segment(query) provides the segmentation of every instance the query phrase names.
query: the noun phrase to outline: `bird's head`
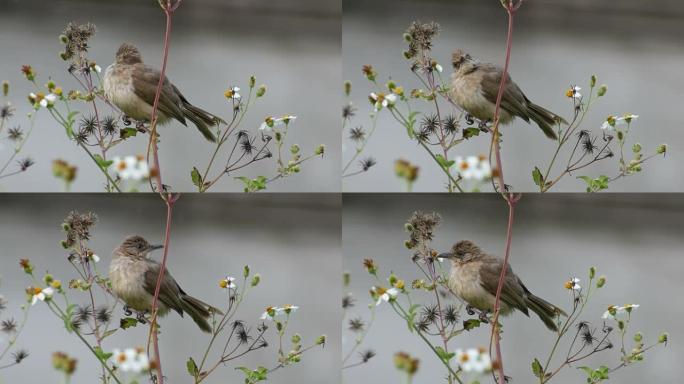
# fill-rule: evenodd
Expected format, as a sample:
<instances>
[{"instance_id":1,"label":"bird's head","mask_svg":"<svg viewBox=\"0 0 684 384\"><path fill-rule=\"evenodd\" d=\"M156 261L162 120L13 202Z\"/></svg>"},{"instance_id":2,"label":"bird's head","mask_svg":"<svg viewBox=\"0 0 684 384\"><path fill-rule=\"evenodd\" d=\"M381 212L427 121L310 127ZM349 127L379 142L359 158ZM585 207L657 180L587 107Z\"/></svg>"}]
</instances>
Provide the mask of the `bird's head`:
<instances>
[{"instance_id":1,"label":"bird's head","mask_svg":"<svg viewBox=\"0 0 684 384\"><path fill-rule=\"evenodd\" d=\"M458 70L465 64L472 62L472 58L469 54L464 51L460 49L456 49L452 54L452 63L454 70Z\"/></svg>"},{"instance_id":2,"label":"bird's head","mask_svg":"<svg viewBox=\"0 0 684 384\"><path fill-rule=\"evenodd\" d=\"M122 253L128 256L139 257L146 257L152 251L158 249L163 248L163 245L153 245L149 244L147 240L140 236L134 235L136 236L130 236L126 238L120 247Z\"/></svg>"},{"instance_id":3,"label":"bird's head","mask_svg":"<svg viewBox=\"0 0 684 384\"><path fill-rule=\"evenodd\" d=\"M133 44L127 43L123 43L117 51L116 56L116 64L131 64L142 63L142 58L138 49Z\"/></svg>"},{"instance_id":4,"label":"bird's head","mask_svg":"<svg viewBox=\"0 0 684 384\"><path fill-rule=\"evenodd\" d=\"M453 245L451 251L439 254L438 257L441 258L449 259L453 261L458 261L462 262L472 260L479 256L482 251L477 245L472 242L468 240L462 240Z\"/></svg>"}]
</instances>

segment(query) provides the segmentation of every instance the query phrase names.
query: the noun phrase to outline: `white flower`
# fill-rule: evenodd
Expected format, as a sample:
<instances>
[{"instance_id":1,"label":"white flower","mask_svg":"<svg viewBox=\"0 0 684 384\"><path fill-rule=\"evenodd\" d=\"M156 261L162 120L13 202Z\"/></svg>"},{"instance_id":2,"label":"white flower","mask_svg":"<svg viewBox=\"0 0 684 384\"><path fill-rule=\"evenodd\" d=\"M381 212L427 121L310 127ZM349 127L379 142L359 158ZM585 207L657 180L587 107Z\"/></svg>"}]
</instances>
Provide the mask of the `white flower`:
<instances>
[{"instance_id":1,"label":"white flower","mask_svg":"<svg viewBox=\"0 0 684 384\"><path fill-rule=\"evenodd\" d=\"M51 108L54 104L57 99L57 95L52 93L45 95L41 92L37 93L39 94L31 93L29 95L29 99L32 103L37 104L41 107L46 108Z\"/></svg>"},{"instance_id":2,"label":"white flower","mask_svg":"<svg viewBox=\"0 0 684 384\"><path fill-rule=\"evenodd\" d=\"M283 308L275 307L268 307L264 310L266 311L261 315L260 319L263 320L274 320L275 316L276 316L283 313L284 309Z\"/></svg>"},{"instance_id":3,"label":"white flower","mask_svg":"<svg viewBox=\"0 0 684 384\"><path fill-rule=\"evenodd\" d=\"M392 299L396 298L399 292L399 290L395 288L386 289L382 287L372 287L372 291L374 292L377 297L376 306L380 305L383 301L388 302Z\"/></svg>"},{"instance_id":4,"label":"white flower","mask_svg":"<svg viewBox=\"0 0 684 384\"><path fill-rule=\"evenodd\" d=\"M267 132L273 131L273 128L284 124L287 125L293 120L295 120L298 116L286 115L279 118L267 117L261 125L259 129L263 131L269 131Z\"/></svg>"},{"instance_id":5,"label":"white flower","mask_svg":"<svg viewBox=\"0 0 684 384\"><path fill-rule=\"evenodd\" d=\"M31 303L31 305L35 305L39 300L43 301L51 299L54 293L54 289L50 287L48 287L41 290L40 288L33 288L33 293Z\"/></svg>"},{"instance_id":6,"label":"white flower","mask_svg":"<svg viewBox=\"0 0 684 384\"><path fill-rule=\"evenodd\" d=\"M148 178L150 174L148 165L143 156L129 156L121 157L117 156L112 159L113 162L110 168L117 176L123 180L132 180L139 181Z\"/></svg>"},{"instance_id":7,"label":"white flower","mask_svg":"<svg viewBox=\"0 0 684 384\"><path fill-rule=\"evenodd\" d=\"M578 99L582 98L582 96L580 92L579 92L581 89L582 88L575 85L574 85L566 92L566 96L571 98Z\"/></svg>"},{"instance_id":8,"label":"white flower","mask_svg":"<svg viewBox=\"0 0 684 384\"><path fill-rule=\"evenodd\" d=\"M112 350L113 354L111 358L113 361L113 365L123 372L127 372L140 373L149 370L150 366L149 359L147 355L142 348L128 348L123 351L116 349Z\"/></svg>"},{"instance_id":9,"label":"white flower","mask_svg":"<svg viewBox=\"0 0 684 384\"><path fill-rule=\"evenodd\" d=\"M580 284L579 286L580 279L575 277L572 278L566 282L565 281L564 287L569 290L580 290L581 288Z\"/></svg>"},{"instance_id":10,"label":"white flower","mask_svg":"<svg viewBox=\"0 0 684 384\"><path fill-rule=\"evenodd\" d=\"M224 94L225 97L232 100L240 100L241 96L239 92L240 88L235 86L231 86Z\"/></svg>"},{"instance_id":11,"label":"white flower","mask_svg":"<svg viewBox=\"0 0 684 384\"><path fill-rule=\"evenodd\" d=\"M491 370L492 368L491 358L485 349L481 348L477 349L471 348L465 351L461 349L457 349L455 352L457 361L459 365L464 372L468 372L483 373Z\"/></svg>"},{"instance_id":12,"label":"white flower","mask_svg":"<svg viewBox=\"0 0 684 384\"><path fill-rule=\"evenodd\" d=\"M434 69L441 73L443 70L442 66L438 63L434 65Z\"/></svg>"},{"instance_id":13,"label":"white flower","mask_svg":"<svg viewBox=\"0 0 684 384\"><path fill-rule=\"evenodd\" d=\"M626 313L629 314L635 308L637 308L641 305L635 304L626 304L628 305L618 307L613 305L609 306L606 312L602 315L602 319L606 319L610 318L616 320L620 317Z\"/></svg>"},{"instance_id":14,"label":"white flower","mask_svg":"<svg viewBox=\"0 0 684 384\"><path fill-rule=\"evenodd\" d=\"M600 129L606 130L610 130L610 131L614 130L615 126L629 124L634 120L638 119L640 115L629 114L625 114L619 117L613 115L609 115L603 123Z\"/></svg>"},{"instance_id":15,"label":"white flower","mask_svg":"<svg viewBox=\"0 0 684 384\"><path fill-rule=\"evenodd\" d=\"M296 311L300 307L289 304L285 305L281 308L286 314L289 314Z\"/></svg>"},{"instance_id":16,"label":"white flower","mask_svg":"<svg viewBox=\"0 0 684 384\"><path fill-rule=\"evenodd\" d=\"M229 277L229 276L224 279L223 279L219 282L219 286L222 288L227 289L234 289L237 287L235 283L234 282L236 279L233 277Z\"/></svg>"},{"instance_id":17,"label":"white flower","mask_svg":"<svg viewBox=\"0 0 684 384\"><path fill-rule=\"evenodd\" d=\"M460 156L456 157L454 165L452 167L456 173L460 175L463 179L480 181L488 179L493 175L489 161L483 156L469 156L465 158Z\"/></svg>"},{"instance_id":18,"label":"white flower","mask_svg":"<svg viewBox=\"0 0 684 384\"><path fill-rule=\"evenodd\" d=\"M101 67L99 65L95 64L93 67L93 68L97 73L101 73Z\"/></svg>"},{"instance_id":19,"label":"white flower","mask_svg":"<svg viewBox=\"0 0 684 384\"><path fill-rule=\"evenodd\" d=\"M369 95L369 99L374 103L376 110L380 110L384 107L392 106L396 103L397 99L397 95L393 93L388 94L380 93L376 93L374 92Z\"/></svg>"},{"instance_id":20,"label":"white flower","mask_svg":"<svg viewBox=\"0 0 684 384\"><path fill-rule=\"evenodd\" d=\"M91 260L96 263L100 261L100 257L96 254L92 254L90 257Z\"/></svg>"}]
</instances>

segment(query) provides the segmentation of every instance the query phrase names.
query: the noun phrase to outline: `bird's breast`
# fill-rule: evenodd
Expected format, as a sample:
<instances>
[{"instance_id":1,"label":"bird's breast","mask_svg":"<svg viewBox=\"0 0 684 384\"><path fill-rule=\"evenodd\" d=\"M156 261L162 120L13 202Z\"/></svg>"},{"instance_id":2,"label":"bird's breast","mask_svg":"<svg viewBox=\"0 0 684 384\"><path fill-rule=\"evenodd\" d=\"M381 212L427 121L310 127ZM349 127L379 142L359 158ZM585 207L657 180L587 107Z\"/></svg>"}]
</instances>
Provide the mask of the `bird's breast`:
<instances>
[{"instance_id":1,"label":"bird's breast","mask_svg":"<svg viewBox=\"0 0 684 384\"><path fill-rule=\"evenodd\" d=\"M115 256L110 264L109 273L109 277L113 293L131 308L137 311L150 311L153 297L147 291L143 285L144 277L147 267L144 261L137 260L127 257L117 257Z\"/></svg>"},{"instance_id":2,"label":"bird's breast","mask_svg":"<svg viewBox=\"0 0 684 384\"><path fill-rule=\"evenodd\" d=\"M454 263L449 281L449 286L454 293L473 307L482 310L493 310L496 297L483 288L480 276L479 270L481 266L480 262L473 261L468 263L458 265Z\"/></svg>"},{"instance_id":3,"label":"bird's breast","mask_svg":"<svg viewBox=\"0 0 684 384\"><path fill-rule=\"evenodd\" d=\"M150 121L153 107L138 96L135 92L132 74L132 70L123 65L113 64L107 68L103 81L103 87L106 98L119 108L125 115L135 120L142 121ZM158 109L159 123L164 123L168 118Z\"/></svg>"}]
</instances>

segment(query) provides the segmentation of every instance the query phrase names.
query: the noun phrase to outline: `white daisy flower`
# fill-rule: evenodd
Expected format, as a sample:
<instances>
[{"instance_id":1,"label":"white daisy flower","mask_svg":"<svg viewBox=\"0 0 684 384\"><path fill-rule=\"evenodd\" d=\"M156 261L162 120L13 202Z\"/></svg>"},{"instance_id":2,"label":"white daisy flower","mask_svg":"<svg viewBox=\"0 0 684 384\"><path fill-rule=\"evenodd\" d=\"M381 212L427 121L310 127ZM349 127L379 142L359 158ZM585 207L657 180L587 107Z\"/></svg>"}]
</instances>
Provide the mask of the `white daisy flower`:
<instances>
[{"instance_id":1,"label":"white daisy flower","mask_svg":"<svg viewBox=\"0 0 684 384\"><path fill-rule=\"evenodd\" d=\"M233 282L237 279L229 276L224 279L223 279L219 282L219 286L224 289L234 289L238 286Z\"/></svg>"},{"instance_id":2,"label":"white daisy flower","mask_svg":"<svg viewBox=\"0 0 684 384\"><path fill-rule=\"evenodd\" d=\"M613 305L609 306L602 316L603 319L606 319L610 318L616 320L620 317L626 313L629 314L635 308L637 308L641 305L635 304L629 304L622 306L615 306Z\"/></svg>"},{"instance_id":3,"label":"white daisy flower","mask_svg":"<svg viewBox=\"0 0 684 384\"><path fill-rule=\"evenodd\" d=\"M284 308L274 307L268 307L264 310L266 311L261 315L260 319L263 320L274 320L275 316L276 316L284 312Z\"/></svg>"},{"instance_id":4,"label":"white daisy flower","mask_svg":"<svg viewBox=\"0 0 684 384\"><path fill-rule=\"evenodd\" d=\"M456 355L456 359L459 365L464 372L484 373L490 371L492 368L492 364L490 356L484 348L475 349L474 347L466 350L458 349L455 351Z\"/></svg>"},{"instance_id":5,"label":"white daisy flower","mask_svg":"<svg viewBox=\"0 0 684 384\"><path fill-rule=\"evenodd\" d=\"M464 179L481 181L490 178L492 174L491 166L488 160L483 156L473 156L463 157L459 156L455 158L455 162L452 167L456 173Z\"/></svg>"},{"instance_id":6,"label":"white daisy flower","mask_svg":"<svg viewBox=\"0 0 684 384\"><path fill-rule=\"evenodd\" d=\"M231 100L240 100L241 96L239 92L240 88L235 86L231 86L224 94L225 97Z\"/></svg>"},{"instance_id":7,"label":"white daisy flower","mask_svg":"<svg viewBox=\"0 0 684 384\"><path fill-rule=\"evenodd\" d=\"M300 307L289 304L285 305L281 308L286 314L289 314L296 311Z\"/></svg>"},{"instance_id":8,"label":"white daisy flower","mask_svg":"<svg viewBox=\"0 0 684 384\"><path fill-rule=\"evenodd\" d=\"M574 277L569 280L565 282L564 287L569 290L580 290L581 288L580 284L579 286L580 279L575 277Z\"/></svg>"},{"instance_id":9,"label":"white daisy flower","mask_svg":"<svg viewBox=\"0 0 684 384\"><path fill-rule=\"evenodd\" d=\"M397 95L393 93L388 94L380 93L376 93L374 92L369 95L369 98L374 104L376 111L381 109L384 107L392 106L396 103L397 99Z\"/></svg>"},{"instance_id":10,"label":"white daisy flower","mask_svg":"<svg viewBox=\"0 0 684 384\"><path fill-rule=\"evenodd\" d=\"M112 351L112 357L111 357L113 365L123 372L140 373L149 370L150 366L149 358L142 348L129 348L124 350L116 349Z\"/></svg>"},{"instance_id":11,"label":"white daisy flower","mask_svg":"<svg viewBox=\"0 0 684 384\"><path fill-rule=\"evenodd\" d=\"M395 288L386 289L382 287L372 287L372 290L377 297L376 306L380 305L383 301L388 302L392 299L396 298L399 292L399 290Z\"/></svg>"},{"instance_id":12,"label":"white daisy flower","mask_svg":"<svg viewBox=\"0 0 684 384\"><path fill-rule=\"evenodd\" d=\"M35 305L38 301L43 301L51 299L54 293L54 289L50 287L49 287L42 289L38 287L34 287L33 290L32 296L31 305Z\"/></svg>"},{"instance_id":13,"label":"white daisy flower","mask_svg":"<svg viewBox=\"0 0 684 384\"><path fill-rule=\"evenodd\" d=\"M259 129L265 131L271 132L276 127L284 124L287 125L298 116L286 115L279 118L267 117L261 125Z\"/></svg>"},{"instance_id":14,"label":"white daisy flower","mask_svg":"<svg viewBox=\"0 0 684 384\"><path fill-rule=\"evenodd\" d=\"M148 178L150 174L148 165L143 156L127 156L123 157L117 156L112 159L113 162L110 168L117 176L123 180L129 180L140 181Z\"/></svg>"},{"instance_id":15,"label":"white daisy flower","mask_svg":"<svg viewBox=\"0 0 684 384\"><path fill-rule=\"evenodd\" d=\"M582 88L578 86L574 85L566 92L566 96L570 98L578 99L582 98L582 96L580 92L579 92Z\"/></svg>"},{"instance_id":16,"label":"white daisy flower","mask_svg":"<svg viewBox=\"0 0 684 384\"><path fill-rule=\"evenodd\" d=\"M100 257L96 254L92 254L90 257L91 260L96 263L100 261Z\"/></svg>"}]
</instances>

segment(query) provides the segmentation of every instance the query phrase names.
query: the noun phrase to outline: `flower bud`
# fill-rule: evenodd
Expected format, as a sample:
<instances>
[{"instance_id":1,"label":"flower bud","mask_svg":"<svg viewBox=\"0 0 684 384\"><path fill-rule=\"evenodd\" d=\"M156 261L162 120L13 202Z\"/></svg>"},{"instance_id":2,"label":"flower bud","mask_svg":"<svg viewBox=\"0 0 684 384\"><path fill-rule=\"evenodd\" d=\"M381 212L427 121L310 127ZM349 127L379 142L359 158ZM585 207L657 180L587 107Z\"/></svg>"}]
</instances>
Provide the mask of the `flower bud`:
<instances>
[{"instance_id":1,"label":"flower bud","mask_svg":"<svg viewBox=\"0 0 684 384\"><path fill-rule=\"evenodd\" d=\"M68 43L68 39L66 35L62 34L59 36L59 40L64 44Z\"/></svg>"},{"instance_id":2,"label":"flower bud","mask_svg":"<svg viewBox=\"0 0 684 384\"><path fill-rule=\"evenodd\" d=\"M325 145L323 144L321 144L316 148L315 153L317 155L323 155L325 152Z\"/></svg>"},{"instance_id":3,"label":"flower bud","mask_svg":"<svg viewBox=\"0 0 684 384\"><path fill-rule=\"evenodd\" d=\"M632 151L635 153L639 153L642 149L642 147L640 143L635 143L632 148Z\"/></svg>"},{"instance_id":4,"label":"flower bud","mask_svg":"<svg viewBox=\"0 0 684 384\"><path fill-rule=\"evenodd\" d=\"M656 147L656 153L659 154L665 154L667 151L667 144L661 144Z\"/></svg>"},{"instance_id":5,"label":"flower bud","mask_svg":"<svg viewBox=\"0 0 684 384\"><path fill-rule=\"evenodd\" d=\"M344 82L344 92L346 96L349 96L351 92L352 82L347 80L347 81Z\"/></svg>"},{"instance_id":6,"label":"flower bud","mask_svg":"<svg viewBox=\"0 0 684 384\"><path fill-rule=\"evenodd\" d=\"M300 148L297 144L293 144L290 148L290 152L293 154L297 154L300 150Z\"/></svg>"},{"instance_id":7,"label":"flower bud","mask_svg":"<svg viewBox=\"0 0 684 384\"><path fill-rule=\"evenodd\" d=\"M665 332L661 334L658 339L658 342L662 344L666 344L668 342L669 334L666 332Z\"/></svg>"},{"instance_id":8,"label":"flower bud","mask_svg":"<svg viewBox=\"0 0 684 384\"><path fill-rule=\"evenodd\" d=\"M252 279L251 282L251 286L253 287L257 286L260 282L261 277L260 276L259 274L255 274Z\"/></svg>"},{"instance_id":9,"label":"flower bud","mask_svg":"<svg viewBox=\"0 0 684 384\"><path fill-rule=\"evenodd\" d=\"M598 90L597 92L597 96L600 97L604 96L606 94L607 90L607 86L605 85L601 85Z\"/></svg>"},{"instance_id":10,"label":"flower bud","mask_svg":"<svg viewBox=\"0 0 684 384\"><path fill-rule=\"evenodd\" d=\"M316 344L319 345L324 345L326 342L326 335L320 335L316 341Z\"/></svg>"},{"instance_id":11,"label":"flower bud","mask_svg":"<svg viewBox=\"0 0 684 384\"><path fill-rule=\"evenodd\" d=\"M265 85L261 85L257 90L256 95L257 98L263 97L266 92L266 87Z\"/></svg>"},{"instance_id":12,"label":"flower bud","mask_svg":"<svg viewBox=\"0 0 684 384\"><path fill-rule=\"evenodd\" d=\"M249 88L253 88L255 85L256 79L254 75L251 75L249 79Z\"/></svg>"},{"instance_id":13,"label":"flower bud","mask_svg":"<svg viewBox=\"0 0 684 384\"><path fill-rule=\"evenodd\" d=\"M245 265L243 269L243 277L248 277L250 273L250 269L249 265Z\"/></svg>"},{"instance_id":14,"label":"flower bud","mask_svg":"<svg viewBox=\"0 0 684 384\"><path fill-rule=\"evenodd\" d=\"M405 42L410 43L412 40L412 36L408 33L404 33L403 36L403 40L404 38Z\"/></svg>"},{"instance_id":15,"label":"flower bud","mask_svg":"<svg viewBox=\"0 0 684 384\"><path fill-rule=\"evenodd\" d=\"M596 284L597 288L601 288L605 285L606 281L606 277L607 276L603 275L599 277Z\"/></svg>"},{"instance_id":16,"label":"flower bud","mask_svg":"<svg viewBox=\"0 0 684 384\"><path fill-rule=\"evenodd\" d=\"M299 344L301 341L301 336L298 334L296 333L292 335L291 340L293 344Z\"/></svg>"},{"instance_id":17,"label":"flower bud","mask_svg":"<svg viewBox=\"0 0 684 384\"><path fill-rule=\"evenodd\" d=\"M592 279L595 277L596 269L596 268L592 266L591 268L590 266L589 274L589 278Z\"/></svg>"},{"instance_id":18,"label":"flower bud","mask_svg":"<svg viewBox=\"0 0 684 384\"><path fill-rule=\"evenodd\" d=\"M9 82L5 80L5 81L2 82L2 88L3 96L8 96L10 84Z\"/></svg>"},{"instance_id":19,"label":"flower bud","mask_svg":"<svg viewBox=\"0 0 684 384\"><path fill-rule=\"evenodd\" d=\"M343 283L344 287L348 287L350 283L351 279L351 274L347 271L346 270L343 274Z\"/></svg>"},{"instance_id":20,"label":"flower bud","mask_svg":"<svg viewBox=\"0 0 684 384\"><path fill-rule=\"evenodd\" d=\"M592 75L591 78L590 82L590 86L593 87L596 85L596 81L597 81L596 75Z\"/></svg>"},{"instance_id":21,"label":"flower bud","mask_svg":"<svg viewBox=\"0 0 684 384\"><path fill-rule=\"evenodd\" d=\"M643 334L640 332L636 332L633 339L634 339L634 341L638 343L642 342L643 338Z\"/></svg>"}]
</instances>

